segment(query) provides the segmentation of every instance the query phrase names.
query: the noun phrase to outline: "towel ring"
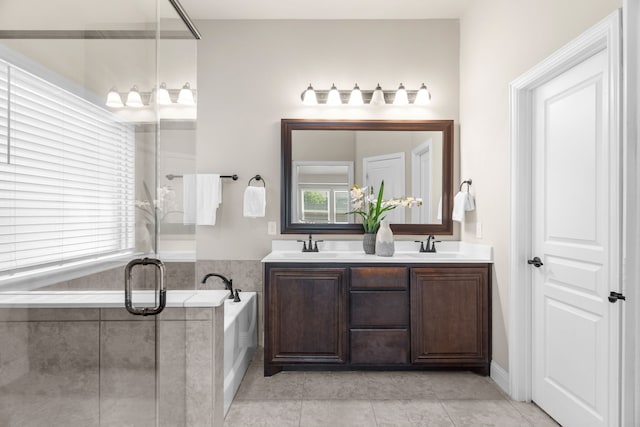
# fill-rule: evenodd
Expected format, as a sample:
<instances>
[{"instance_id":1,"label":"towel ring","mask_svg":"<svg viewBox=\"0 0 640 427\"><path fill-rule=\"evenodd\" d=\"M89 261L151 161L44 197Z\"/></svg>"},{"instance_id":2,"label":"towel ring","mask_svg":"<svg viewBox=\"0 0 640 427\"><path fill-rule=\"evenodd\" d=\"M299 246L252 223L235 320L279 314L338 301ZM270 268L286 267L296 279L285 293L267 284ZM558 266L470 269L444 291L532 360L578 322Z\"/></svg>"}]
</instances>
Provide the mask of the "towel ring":
<instances>
[{"instance_id":1,"label":"towel ring","mask_svg":"<svg viewBox=\"0 0 640 427\"><path fill-rule=\"evenodd\" d=\"M256 180L257 181L262 181L264 187L266 188L266 183L262 177L258 174L257 174L249 180L248 185L249 186L251 185L252 181Z\"/></svg>"},{"instance_id":2,"label":"towel ring","mask_svg":"<svg viewBox=\"0 0 640 427\"><path fill-rule=\"evenodd\" d=\"M467 184L467 192L469 192L470 186L472 183L472 179L469 179L464 181L460 184L459 191L462 191L462 188L464 184Z\"/></svg>"}]
</instances>

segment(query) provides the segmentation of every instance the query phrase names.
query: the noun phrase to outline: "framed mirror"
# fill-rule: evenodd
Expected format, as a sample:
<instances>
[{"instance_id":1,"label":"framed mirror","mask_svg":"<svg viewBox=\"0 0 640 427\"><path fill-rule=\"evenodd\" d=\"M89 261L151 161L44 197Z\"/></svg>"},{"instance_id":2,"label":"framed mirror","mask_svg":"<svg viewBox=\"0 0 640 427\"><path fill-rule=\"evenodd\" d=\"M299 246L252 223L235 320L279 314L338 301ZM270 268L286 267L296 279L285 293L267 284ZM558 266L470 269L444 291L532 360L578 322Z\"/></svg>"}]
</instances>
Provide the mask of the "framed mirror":
<instances>
[{"instance_id":1,"label":"framed mirror","mask_svg":"<svg viewBox=\"0 0 640 427\"><path fill-rule=\"evenodd\" d=\"M332 234L363 234L363 228L357 215L351 213L350 189L355 185L372 187L376 195L382 180L385 184L383 199L410 196L423 199L423 206L410 208L399 207L387 213L394 234L453 234L453 227L451 215L453 198L453 120L413 120L409 121L385 120L331 120L281 119L281 221L283 234L303 233Z\"/></svg>"}]
</instances>

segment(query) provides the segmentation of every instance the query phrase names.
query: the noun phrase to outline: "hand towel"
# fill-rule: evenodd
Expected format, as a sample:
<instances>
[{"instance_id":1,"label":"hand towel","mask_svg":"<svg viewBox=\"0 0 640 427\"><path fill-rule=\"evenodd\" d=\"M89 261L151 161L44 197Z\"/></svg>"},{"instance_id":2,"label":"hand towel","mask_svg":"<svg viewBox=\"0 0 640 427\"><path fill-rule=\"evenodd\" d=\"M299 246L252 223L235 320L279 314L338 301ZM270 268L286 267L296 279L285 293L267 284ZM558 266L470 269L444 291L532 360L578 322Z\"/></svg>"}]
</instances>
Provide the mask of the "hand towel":
<instances>
[{"instance_id":1,"label":"hand towel","mask_svg":"<svg viewBox=\"0 0 640 427\"><path fill-rule=\"evenodd\" d=\"M473 211L475 208L475 203L473 195L467 191L465 194L464 210L467 211Z\"/></svg>"},{"instance_id":2,"label":"hand towel","mask_svg":"<svg viewBox=\"0 0 640 427\"><path fill-rule=\"evenodd\" d=\"M459 222L463 222L465 214L465 207L466 193L459 191L454 198L453 205L452 220Z\"/></svg>"},{"instance_id":3,"label":"hand towel","mask_svg":"<svg viewBox=\"0 0 640 427\"><path fill-rule=\"evenodd\" d=\"M197 195L197 184L196 175L191 174L183 176L183 224L196 224Z\"/></svg>"},{"instance_id":4,"label":"hand towel","mask_svg":"<svg viewBox=\"0 0 640 427\"><path fill-rule=\"evenodd\" d=\"M243 211L244 217L251 217L253 218L265 216L266 200L266 189L263 187L257 187L249 186L245 188L243 204Z\"/></svg>"},{"instance_id":5,"label":"hand towel","mask_svg":"<svg viewBox=\"0 0 640 427\"><path fill-rule=\"evenodd\" d=\"M197 200L196 225L215 225L216 222L217 210L222 200L222 190L220 174L197 174Z\"/></svg>"},{"instance_id":6,"label":"hand towel","mask_svg":"<svg viewBox=\"0 0 640 427\"><path fill-rule=\"evenodd\" d=\"M437 210L437 218L438 220L442 220L442 197L440 197L439 200Z\"/></svg>"}]
</instances>

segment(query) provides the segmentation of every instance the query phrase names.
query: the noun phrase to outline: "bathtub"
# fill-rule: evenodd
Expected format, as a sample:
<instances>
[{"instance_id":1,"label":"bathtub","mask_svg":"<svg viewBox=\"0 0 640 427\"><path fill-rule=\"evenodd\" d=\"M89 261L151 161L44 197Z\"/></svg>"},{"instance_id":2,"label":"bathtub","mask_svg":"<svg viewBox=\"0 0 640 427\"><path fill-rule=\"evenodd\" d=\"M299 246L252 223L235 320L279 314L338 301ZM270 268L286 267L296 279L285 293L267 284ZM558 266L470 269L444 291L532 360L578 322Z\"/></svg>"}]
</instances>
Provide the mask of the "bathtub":
<instances>
[{"instance_id":1,"label":"bathtub","mask_svg":"<svg viewBox=\"0 0 640 427\"><path fill-rule=\"evenodd\" d=\"M234 302L230 298L224 302L224 411L226 415L257 348L257 294L253 292L240 292L241 302Z\"/></svg>"},{"instance_id":2,"label":"bathtub","mask_svg":"<svg viewBox=\"0 0 640 427\"><path fill-rule=\"evenodd\" d=\"M253 292L240 292L241 303L227 299L228 291L216 290L168 290L167 295L167 309L157 317L163 344L156 350L164 364L155 365L153 330L152 317L132 316L124 311L124 291L56 291L0 292L0 339L17 344L10 348L0 346L0 373L14 365L28 361L37 353L30 349L29 335L18 329L15 336L7 333L23 322L30 322L33 331L48 331L48 325L59 325L60 338L54 337L52 343L78 338L74 345L83 348L83 342L119 341L112 351L105 346L101 351L117 352L123 347L117 363L120 368L130 362L131 356L127 346L138 339L151 356L143 361L150 366L130 366L128 376L147 375L143 381L153 381L157 365L160 381L159 402L172 402L174 408L160 415L168 418L184 416L185 422L177 420L166 425L209 425L212 417L214 425L221 425L257 347L257 294ZM128 409L122 408L113 417L120 417L123 423L140 418L140 424L156 416L153 406L147 413L135 405ZM37 384L44 378L52 381L57 378L47 371L42 373L26 366L21 372L11 369L17 377L33 378L31 383ZM92 347L89 355L78 356L84 361L91 358L93 365L101 367L93 372L96 385L105 379L102 364L106 359L97 358L97 350ZM41 411L43 426L51 413L31 405L26 398L24 407L16 407L14 417ZM151 291L134 291L134 302L138 305L153 305L155 293ZM131 393L130 383L121 380L122 374L117 372L119 382L109 387L122 387L113 391L114 399ZM65 366L44 366L54 372L70 369L64 362L66 358L65 346L61 346L60 351L53 359ZM122 336L106 335L106 330L117 328L127 320L134 320ZM65 328L75 328L79 325L91 332L88 337L76 337L67 333ZM175 385L187 382L181 407L175 400ZM142 401L152 402L156 395L156 388L140 390ZM143 329L152 335L149 341L143 341L132 328ZM60 415L60 425L74 425L61 420L73 419L73 409ZM51 342L46 332L39 338L31 337L33 342ZM59 383L51 385L54 390L69 383L62 375ZM96 401L106 397L99 394L91 397ZM72 375L81 373L80 368L71 370ZM2 387L0 387L0 407L3 401ZM211 369L210 360L214 360L216 369ZM161 411L172 406L161 404ZM176 348L185 348L184 352L176 352ZM117 307L118 311L103 310ZM224 378L220 378L222 364ZM8 383L14 379L3 377ZM210 335L201 335L206 330Z\"/></svg>"}]
</instances>

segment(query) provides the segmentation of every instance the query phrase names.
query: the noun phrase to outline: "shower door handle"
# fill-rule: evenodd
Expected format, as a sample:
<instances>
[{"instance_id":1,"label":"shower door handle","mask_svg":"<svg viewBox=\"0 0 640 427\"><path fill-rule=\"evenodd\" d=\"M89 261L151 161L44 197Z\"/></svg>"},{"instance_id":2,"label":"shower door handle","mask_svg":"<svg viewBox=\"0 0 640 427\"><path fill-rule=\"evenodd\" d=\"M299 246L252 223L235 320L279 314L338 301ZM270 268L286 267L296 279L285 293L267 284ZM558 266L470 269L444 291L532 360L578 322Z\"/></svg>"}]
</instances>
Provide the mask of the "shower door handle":
<instances>
[{"instance_id":1,"label":"shower door handle","mask_svg":"<svg viewBox=\"0 0 640 427\"><path fill-rule=\"evenodd\" d=\"M159 314L165 308L166 304L165 270L164 264L160 259L148 258L146 257L141 259L135 259L129 262L125 268L125 307L130 314L146 316ZM156 276L155 290L157 293L156 306L152 307L143 307L139 308L134 306L132 302L132 294L131 281L133 268L137 266L145 266L150 265L155 266L159 274L154 275Z\"/></svg>"}]
</instances>

